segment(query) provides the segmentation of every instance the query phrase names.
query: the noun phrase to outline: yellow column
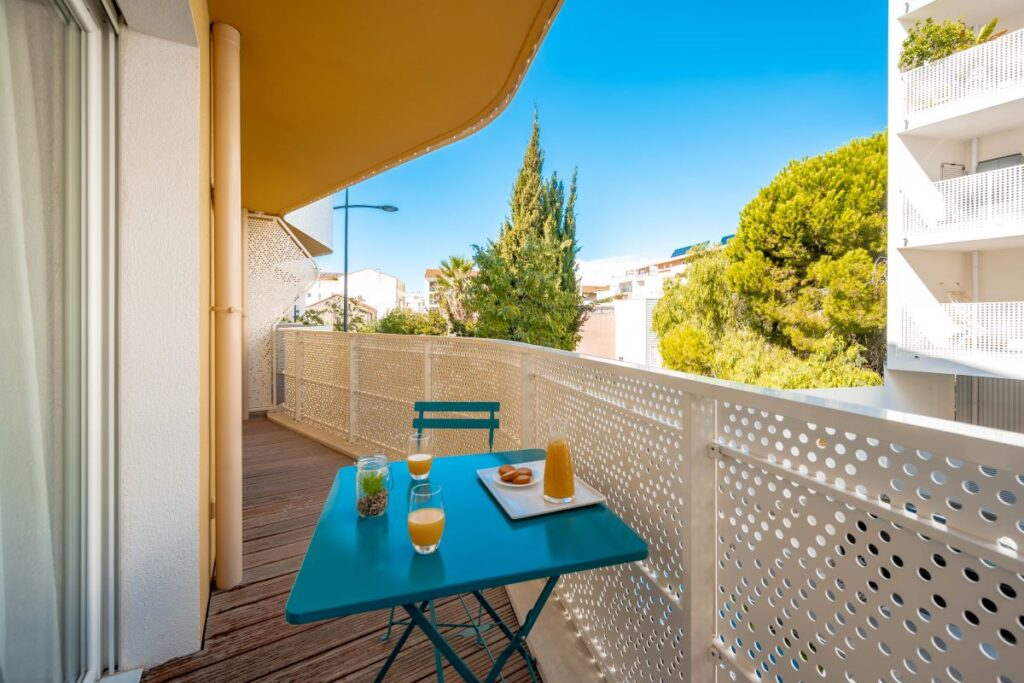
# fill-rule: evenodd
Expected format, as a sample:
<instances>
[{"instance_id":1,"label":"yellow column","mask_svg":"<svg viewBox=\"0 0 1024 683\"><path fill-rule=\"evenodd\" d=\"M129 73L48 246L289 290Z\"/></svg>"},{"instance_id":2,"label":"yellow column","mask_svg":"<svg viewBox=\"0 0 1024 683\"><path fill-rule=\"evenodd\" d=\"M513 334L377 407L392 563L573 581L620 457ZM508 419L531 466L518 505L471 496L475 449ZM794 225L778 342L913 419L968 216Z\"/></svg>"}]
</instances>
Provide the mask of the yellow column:
<instances>
[{"instance_id":1,"label":"yellow column","mask_svg":"<svg viewBox=\"0 0 1024 683\"><path fill-rule=\"evenodd\" d=\"M242 224L240 148L240 36L237 30L225 24L213 24L213 72L214 264L216 448L216 586L222 590L240 584L242 572L241 416L242 406L242 243Z\"/></svg>"}]
</instances>

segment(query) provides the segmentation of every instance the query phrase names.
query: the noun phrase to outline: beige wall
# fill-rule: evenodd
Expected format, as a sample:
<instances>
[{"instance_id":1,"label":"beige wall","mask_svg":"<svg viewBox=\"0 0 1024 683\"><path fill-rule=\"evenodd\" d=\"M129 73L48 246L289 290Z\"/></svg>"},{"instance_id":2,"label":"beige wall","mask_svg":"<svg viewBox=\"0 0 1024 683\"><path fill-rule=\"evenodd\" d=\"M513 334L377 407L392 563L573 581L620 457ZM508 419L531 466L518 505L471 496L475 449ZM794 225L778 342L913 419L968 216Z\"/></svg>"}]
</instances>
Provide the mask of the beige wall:
<instances>
[{"instance_id":1,"label":"beige wall","mask_svg":"<svg viewBox=\"0 0 1024 683\"><path fill-rule=\"evenodd\" d=\"M1024 248L1017 248L980 252L980 293L979 300L992 302L1007 301L1024 301Z\"/></svg>"},{"instance_id":2,"label":"beige wall","mask_svg":"<svg viewBox=\"0 0 1024 683\"><path fill-rule=\"evenodd\" d=\"M607 305L597 308L591 312L581 329L581 338L580 342L575 350L580 353L611 359L616 359L615 333L615 309Z\"/></svg>"}]
</instances>

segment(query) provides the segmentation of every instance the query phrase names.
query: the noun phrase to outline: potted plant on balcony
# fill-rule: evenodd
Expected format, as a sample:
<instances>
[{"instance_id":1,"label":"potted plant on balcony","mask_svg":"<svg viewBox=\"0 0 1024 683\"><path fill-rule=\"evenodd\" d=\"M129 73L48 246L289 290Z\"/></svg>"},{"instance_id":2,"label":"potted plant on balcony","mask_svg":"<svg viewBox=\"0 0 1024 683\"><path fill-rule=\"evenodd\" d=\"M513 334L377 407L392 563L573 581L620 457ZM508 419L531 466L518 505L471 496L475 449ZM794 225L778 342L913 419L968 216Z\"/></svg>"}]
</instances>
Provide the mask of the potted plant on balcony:
<instances>
[{"instance_id":1,"label":"potted plant on balcony","mask_svg":"<svg viewBox=\"0 0 1024 683\"><path fill-rule=\"evenodd\" d=\"M1007 33L1006 30L995 32L998 21L998 16L983 27L975 34L966 24L962 18L955 20L948 20L936 23L930 16L923 22L918 22L910 29L903 43L898 64L901 71L908 71L995 39Z\"/></svg>"}]
</instances>

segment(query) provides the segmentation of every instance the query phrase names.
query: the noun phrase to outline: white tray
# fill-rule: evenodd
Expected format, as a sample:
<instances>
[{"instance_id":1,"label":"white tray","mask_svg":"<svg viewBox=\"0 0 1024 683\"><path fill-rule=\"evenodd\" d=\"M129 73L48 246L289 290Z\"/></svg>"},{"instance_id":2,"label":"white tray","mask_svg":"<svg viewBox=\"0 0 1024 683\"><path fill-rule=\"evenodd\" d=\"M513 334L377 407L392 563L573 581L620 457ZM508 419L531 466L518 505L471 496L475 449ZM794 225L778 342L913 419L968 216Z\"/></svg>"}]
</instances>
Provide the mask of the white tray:
<instances>
[{"instance_id":1,"label":"white tray","mask_svg":"<svg viewBox=\"0 0 1024 683\"><path fill-rule=\"evenodd\" d=\"M513 519L520 519L543 515L576 508L584 507L606 502L605 496L578 477L574 477L576 498L571 503L557 504L547 502L543 497L543 484L518 488L500 485L494 478L499 467L476 470L481 481L509 517ZM530 467L543 472L545 462L542 460L516 464L517 467Z\"/></svg>"}]
</instances>

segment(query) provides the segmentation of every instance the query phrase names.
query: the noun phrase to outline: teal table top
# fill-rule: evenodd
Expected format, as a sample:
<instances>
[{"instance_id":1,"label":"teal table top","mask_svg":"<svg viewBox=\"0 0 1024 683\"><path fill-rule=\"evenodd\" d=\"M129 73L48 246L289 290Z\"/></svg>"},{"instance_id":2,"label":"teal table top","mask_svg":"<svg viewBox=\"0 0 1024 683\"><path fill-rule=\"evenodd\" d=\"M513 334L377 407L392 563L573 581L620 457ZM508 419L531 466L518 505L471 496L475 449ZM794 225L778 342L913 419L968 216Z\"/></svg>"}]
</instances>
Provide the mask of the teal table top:
<instances>
[{"instance_id":1,"label":"teal table top","mask_svg":"<svg viewBox=\"0 0 1024 683\"><path fill-rule=\"evenodd\" d=\"M437 458L433 463L429 481L441 485L446 519L441 545L432 555L418 556L412 548L407 529L408 491L414 483L404 463L391 463L394 485L387 514L373 519L360 519L355 508L355 466L339 469L286 605L287 622L304 623L422 601L460 593L644 559L648 553L646 542L604 505L573 509L524 520L509 519L476 476L477 469L544 458L541 449L510 452Z\"/></svg>"}]
</instances>

